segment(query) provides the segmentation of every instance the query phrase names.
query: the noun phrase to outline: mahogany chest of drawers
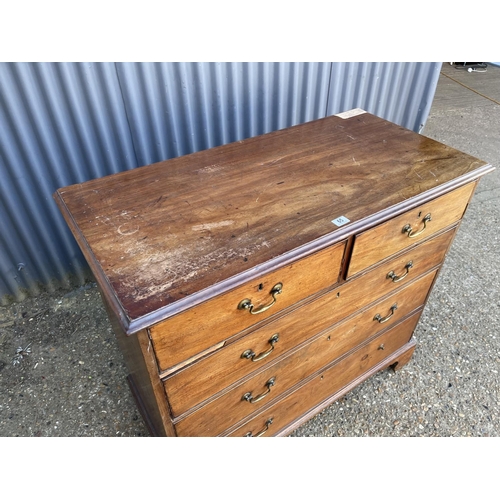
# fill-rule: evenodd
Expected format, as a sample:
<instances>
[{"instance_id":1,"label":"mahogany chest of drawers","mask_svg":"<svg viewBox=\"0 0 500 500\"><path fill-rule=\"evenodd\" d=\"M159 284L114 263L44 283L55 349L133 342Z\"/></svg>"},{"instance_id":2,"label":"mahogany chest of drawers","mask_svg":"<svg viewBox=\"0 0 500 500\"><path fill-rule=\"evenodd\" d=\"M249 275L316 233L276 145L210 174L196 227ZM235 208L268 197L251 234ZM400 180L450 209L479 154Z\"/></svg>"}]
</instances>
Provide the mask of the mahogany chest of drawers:
<instances>
[{"instance_id":1,"label":"mahogany chest of drawers","mask_svg":"<svg viewBox=\"0 0 500 500\"><path fill-rule=\"evenodd\" d=\"M54 196L95 276L128 366L130 386L152 435L181 436L284 436L375 372L391 366L396 369L408 362L417 343L412 335L448 249L480 177L493 169L487 163L360 110L351 111L242 141L59 189Z\"/></svg>"}]
</instances>

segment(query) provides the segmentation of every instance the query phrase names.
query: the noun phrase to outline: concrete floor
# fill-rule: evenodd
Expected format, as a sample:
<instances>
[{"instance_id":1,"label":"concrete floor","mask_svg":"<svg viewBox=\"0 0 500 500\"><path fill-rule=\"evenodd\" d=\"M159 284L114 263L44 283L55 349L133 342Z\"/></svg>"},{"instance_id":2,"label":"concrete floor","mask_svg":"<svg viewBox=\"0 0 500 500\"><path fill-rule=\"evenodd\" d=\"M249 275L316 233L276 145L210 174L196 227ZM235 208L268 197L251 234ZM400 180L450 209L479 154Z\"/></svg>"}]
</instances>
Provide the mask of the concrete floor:
<instances>
[{"instance_id":1,"label":"concrete floor","mask_svg":"<svg viewBox=\"0 0 500 500\"><path fill-rule=\"evenodd\" d=\"M491 163L498 168L482 180L467 213L415 333L418 347L412 361L398 373L387 371L378 373L295 431L293 436L500 436L500 243L498 233L500 204L500 68L489 66L485 73L460 71L444 63L432 109L423 134ZM126 370L95 286L90 284L67 293L46 294L0 309L0 436L146 436L147 432L125 381ZM16 348L29 346L31 352L13 364Z\"/></svg>"}]
</instances>

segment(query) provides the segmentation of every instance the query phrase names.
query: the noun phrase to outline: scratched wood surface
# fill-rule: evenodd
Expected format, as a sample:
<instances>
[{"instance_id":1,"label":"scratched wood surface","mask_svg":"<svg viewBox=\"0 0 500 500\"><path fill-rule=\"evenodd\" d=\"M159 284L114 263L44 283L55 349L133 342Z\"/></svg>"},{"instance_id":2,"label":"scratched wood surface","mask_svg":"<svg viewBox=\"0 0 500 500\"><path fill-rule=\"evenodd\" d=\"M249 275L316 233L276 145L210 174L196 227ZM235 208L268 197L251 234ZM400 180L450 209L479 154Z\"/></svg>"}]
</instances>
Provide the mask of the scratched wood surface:
<instances>
[{"instance_id":1,"label":"scratched wood surface","mask_svg":"<svg viewBox=\"0 0 500 500\"><path fill-rule=\"evenodd\" d=\"M485 162L364 112L346 119L334 116L253 138L60 189L55 193L55 199L86 256L106 296L113 299L123 315L122 325L179 302L245 271L252 270L273 259L339 230L331 221L343 215L350 220L347 226L404 202L430 189L437 188L485 166Z\"/></svg>"}]
</instances>

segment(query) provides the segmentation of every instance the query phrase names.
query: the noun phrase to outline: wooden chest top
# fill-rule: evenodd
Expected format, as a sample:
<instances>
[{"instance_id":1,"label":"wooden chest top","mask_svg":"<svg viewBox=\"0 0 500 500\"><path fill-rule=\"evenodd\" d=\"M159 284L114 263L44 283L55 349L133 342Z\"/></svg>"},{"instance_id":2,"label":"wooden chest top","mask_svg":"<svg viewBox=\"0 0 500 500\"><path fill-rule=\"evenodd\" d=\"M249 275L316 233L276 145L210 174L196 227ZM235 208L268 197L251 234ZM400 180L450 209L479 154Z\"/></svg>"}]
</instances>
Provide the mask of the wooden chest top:
<instances>
[{"instance_id":1,"label":"wooden chest top","mask_svg":"<svg viewBox=\"0 0 500 500\"><path fill-rule=\"evenodd\" d=\"M241 141L60 189L53 195L85 255L103 292L126 333L131 333L232 288L258 274L269 271L342 239L356 231L387 219L416 204L448 191L493 169L485 162L360 110L349 117L333 116ZM342 216L350 222L333 222Z\"/></svg>"}]
</instances>

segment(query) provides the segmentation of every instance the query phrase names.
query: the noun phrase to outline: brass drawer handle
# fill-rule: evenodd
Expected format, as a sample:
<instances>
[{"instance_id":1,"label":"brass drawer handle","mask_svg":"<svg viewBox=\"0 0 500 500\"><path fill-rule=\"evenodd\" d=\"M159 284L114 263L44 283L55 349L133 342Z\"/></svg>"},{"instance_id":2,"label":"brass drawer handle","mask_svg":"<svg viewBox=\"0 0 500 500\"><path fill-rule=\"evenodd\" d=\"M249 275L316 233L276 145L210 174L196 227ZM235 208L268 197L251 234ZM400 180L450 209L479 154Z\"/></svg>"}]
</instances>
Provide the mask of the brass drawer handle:
<instances>
[{"instance_id":1,"label":"brass drawer handle","mask_svg":"<svg viewBox=\"0 0 500 500\"><path fill-rule=\"evenodd\" d=\"M253 397L251 392L247 392L242 396L242 400L248 401L249 402L253 404L258 402L265 398L271 391L271 387L275 385L275 383L276 377L273 377L267 381L265 385L268 387L267 391L263 393L258 396Z\"/></svg>"},{"instance_id":2,"label":"brass drawer handle","mask_svg":"<svg viewBox=\"0 0 500 500\"><path fill-rule=\"evenodd\" d=\"M273 299L269 304L261 306L254 310L254 305L252 304L250 299L243 299L239 304L237 308L241 310L244 309L248 310L252 314L259 314L266 311L275 304L277 299L277 295L281 294L283 287L282 283L278 283L271 289L270 293Z\"/></svg>"},{"instance_id":3,"label":"brass drawer handle","mask_svg":"<svg viewBox=\"0 0 500 500\"><path fill-rule=\"evenodd\" d=\"M279 334L275 333L268 341L271 345L271 348L263 352L258 355L256 355L254 351L250 349L245 350L241 355L241 358L249 359L253 362L259 361L267 357L274 349L275 344L279 341Z\"/></svg>"},{"instance_id":4,"label":"brass drawer handle","mask_svg":"<svg viewBox=\"0 0 500 500\"><path fill-rule=\"evenodd\" d=\"M388 321L394 314L394 312L397 308L397 303L396 303L391 306L389 315L383 318L379 315L381 314L376 314L374 318L372 319L377 321L380 323L384 323Z\"/></svg>"},{"instance_id":5,"label":"brass drawer handle","mask_svg":"<svg viewBox=\"0 0 500 500\"><path fill-rule=\"evenodd\" d=\"M387 279L391 279L394 283L396 283L402 280L409 274L409 270L413 267L413 261L409 261L405 266L406 272L400 276L397 276L393 270L392 270L388 273L386 277Z\"/></svg>"},{"instance_id":6,"label":"brass drawer handle","mask_svg":"<svg viewBox=\"0 0 500 500\"><path fill-rule=\"evenodd\" d=\"M255 435L254 436L250 430L245 436L246 437L259 437L265 434L273 422L273 418L269 418L265 423L265 427L259 432Z\"/></svg>"},{"instance_id":7,"label":"brass drawer handle","mask_svg":"<svg viewBox=\"0 0 500 500\"><path fill-rule=\"evenodd\" d=\"M402 229L402 232L407 234L409 238L413 238L423 233L423 232L426 228L426 226L427 222L431 221L431 215L429 212L422 220L423 224L423 228L419 231L415 233L414 233L412 228L410 224L406 224Z\"/></svg>"}]
</instances>

